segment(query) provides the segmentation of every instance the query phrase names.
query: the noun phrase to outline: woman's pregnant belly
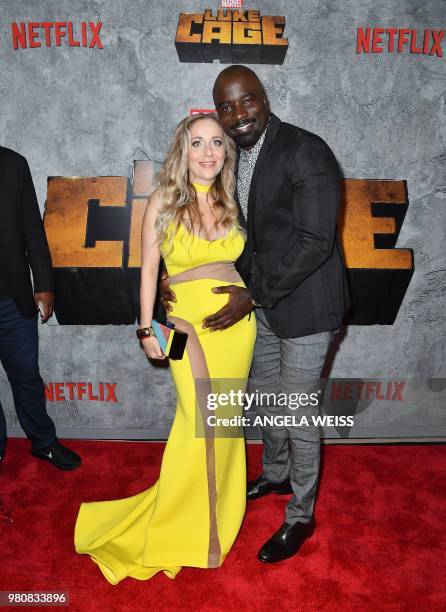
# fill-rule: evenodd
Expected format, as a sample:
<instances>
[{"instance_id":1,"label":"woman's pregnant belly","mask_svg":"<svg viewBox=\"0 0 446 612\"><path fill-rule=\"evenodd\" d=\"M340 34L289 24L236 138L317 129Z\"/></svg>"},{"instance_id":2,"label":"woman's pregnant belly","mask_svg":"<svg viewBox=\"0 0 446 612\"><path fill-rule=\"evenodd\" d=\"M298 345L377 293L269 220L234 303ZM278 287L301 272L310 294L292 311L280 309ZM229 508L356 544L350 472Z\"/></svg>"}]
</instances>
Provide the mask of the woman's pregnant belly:
<instances>
[{"instance_id":1,"label":"woman's pregnant belly","mask_svg":"<svg viewBox=\"0 0 446 612\"><path fill-rule=\"evenodd\" d=\"M244 282L232 283L211 279L200 279L191 281L173 284L171 287L175 293L177 301L172 303L172 311L167 315L184 319L194 325L201 327L204 318L216 313L220 309L227 304L230 294L228 293L217 294L212 292L212 288L223 286L236 285L241 287L245 287Z\"/></svg>"},{"instance_id":2,"label":"woman's pregnant belly","mask_svg":"<svg viewBox=\"0 0 446 612\"><path fill-rule=\"evenodd\" d=\"M247 315L233 325L221 331L212 332L210 328L202 328L203 320L227 305L230 293L214 294L212 288L220 286L236 285L244 288L243 282L233 283L225 282L212 279L201 279L171 285L176 295L177 302L173 303L173 309L168 315L180 330L186 331L189 335L186 346L186 352L192 351L191 355L196 349L196 339L200 343L206 363L206 375L200 370L199 378L205 378L218 379L224 385L227 380L232 381L245 380L249 372L256 333L256 324L254 312ZM171 362L171 368L176 382L176 373L182 369L182 362ZM193 326L193 330L176 319L183 319Z\"/></svg>"}]
</instances>

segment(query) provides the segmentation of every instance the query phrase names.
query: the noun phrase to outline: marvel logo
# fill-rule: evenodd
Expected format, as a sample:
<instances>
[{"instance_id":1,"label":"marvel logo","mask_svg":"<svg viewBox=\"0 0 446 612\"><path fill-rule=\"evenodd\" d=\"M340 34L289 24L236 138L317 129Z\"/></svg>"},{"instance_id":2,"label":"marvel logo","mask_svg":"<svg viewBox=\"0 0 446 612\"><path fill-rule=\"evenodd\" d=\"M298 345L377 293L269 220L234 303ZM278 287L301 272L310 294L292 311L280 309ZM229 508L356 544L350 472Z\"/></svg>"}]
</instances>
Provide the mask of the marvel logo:
<instances>
[{"instance_id":1,"label":"marvel logo","mask_svg":"<svg viewBox=\"0 0 446 612\"><path fill-rule=\"evenodd\" d=\"M242 8L243 6L243 0L222 0L221 5L222 8Z\"/></svg>"}]
</instances>

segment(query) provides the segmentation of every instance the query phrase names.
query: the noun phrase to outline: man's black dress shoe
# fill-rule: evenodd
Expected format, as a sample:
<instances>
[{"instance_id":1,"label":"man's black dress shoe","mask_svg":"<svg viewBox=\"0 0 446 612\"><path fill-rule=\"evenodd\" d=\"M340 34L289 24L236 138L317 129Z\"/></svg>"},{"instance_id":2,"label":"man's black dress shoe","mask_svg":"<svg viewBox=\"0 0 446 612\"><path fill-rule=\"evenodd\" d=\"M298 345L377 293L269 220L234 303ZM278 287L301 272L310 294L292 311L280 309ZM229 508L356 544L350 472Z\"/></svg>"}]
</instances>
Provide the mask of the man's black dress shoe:
<instances>
[{"instance_id":1,"label":"man's black dress shoe","mask_svg":"<svg viewBox=\"0 0 446 612\"><path fill-rule=\"evenodd\" d=\"M259 560L266 563L272 563L284 560L296 554L305 540L313 535L315 528L315 523L313 521L307 524L297 523L291 525L284 523L276 533L263 545L258 554Z\"/></svg>"},{"instance_id":2,"label":"man's black dress shoe","mask_svg":"<svg viewBox=\"0 0 446 612\"><path fill-rule=\"evenodd\" d=\"M247 489L247 499L250 500L259 498L270 493L285 494L289 494L293 492L291 486L289 479L278 483L271 482L267 480L262 475L254 481L248 482Z\"/></svg>"},{"instance_id":3,"label":"man's black dress shoe","mask_svg":"<svg viewBox=\"0 0 446 612\"><path fill-rule=\"evenodd\" d=\"M54 442L44 449L32 449L31 451L34 456L52 463L57 468L65 470L71 470L75 469L81 465L81 458L73 451L64 446L56 439Z\"/></svg>"}]
</instances>

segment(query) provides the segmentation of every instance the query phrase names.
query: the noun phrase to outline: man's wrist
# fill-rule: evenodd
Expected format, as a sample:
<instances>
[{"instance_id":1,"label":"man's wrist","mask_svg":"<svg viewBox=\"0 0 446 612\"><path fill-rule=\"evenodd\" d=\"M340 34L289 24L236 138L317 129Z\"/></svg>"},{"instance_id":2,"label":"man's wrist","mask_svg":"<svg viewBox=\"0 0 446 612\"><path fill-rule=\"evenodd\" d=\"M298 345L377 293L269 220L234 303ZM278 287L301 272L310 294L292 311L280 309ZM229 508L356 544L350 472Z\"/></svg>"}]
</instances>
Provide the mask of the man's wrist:
<instances>
[{"instance_id":1,"label":"man's wrist","mask_svg":"<svg viewBox=\"0 0 446 612\"><path fill-rule=\"evenodd\" d=\"M261 308L263 307L262 304L258 303L254 298L250 298L252 299L250 300L253 307L254 308Z\"/></svg>"},{"instance_id":2,"label":"man's wrist","mask_svg":"<svg viewBox=\"0 0 446 612\"><path fill-rule=\"evenodd\" d=\"M251 304L253 308L263 308L263 304L251 294L251 289L247 290L247 291Z\"/></svg>"}]
</instances>

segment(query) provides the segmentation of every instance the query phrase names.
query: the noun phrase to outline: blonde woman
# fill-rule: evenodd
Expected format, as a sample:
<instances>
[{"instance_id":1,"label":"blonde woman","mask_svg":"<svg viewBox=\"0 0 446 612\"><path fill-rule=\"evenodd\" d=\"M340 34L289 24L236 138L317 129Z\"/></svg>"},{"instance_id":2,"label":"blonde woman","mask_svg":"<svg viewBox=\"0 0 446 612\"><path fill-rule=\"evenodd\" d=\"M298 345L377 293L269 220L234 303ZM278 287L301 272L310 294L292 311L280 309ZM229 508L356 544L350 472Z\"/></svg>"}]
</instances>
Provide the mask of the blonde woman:
<instances>
[{"instance_id":1,"label":"blonde woman","mask_svg":"<svg viewBox=\"0 0 446 612\"><path fill-rule=\"evenodd\" d=\"M183 566L215 568L222 564L238 533L245 510L246 486L244 437L227 437L220 428L219 435L208 422L209 410L205 402L214 380L247 380L255 338L255 316L246 316L233 326L214 333L202 324L205 317L223 307L227 301L227 294L212 291L217 286L244 285L234 266L244 247L244 236L238 225L237 208L233 198L235 153L234 143L225 134L214 116L200 115L184 119L178 127L158 179L158 187L149 200L142 227L141 309L141 329L147 330L147 336L141 341L146 354L153 359L164 359L159 343L150 333L160 260L163 256L177 298L168 319L188 335L184 358L170 363L177 394L176 414L164 452L159 479L152 487L130 498L81 505L75 532L76 552L90 555L110 583L115 584L127 576L145 580L162 570L173 579Z\"/></svg>"}]
</instances>

